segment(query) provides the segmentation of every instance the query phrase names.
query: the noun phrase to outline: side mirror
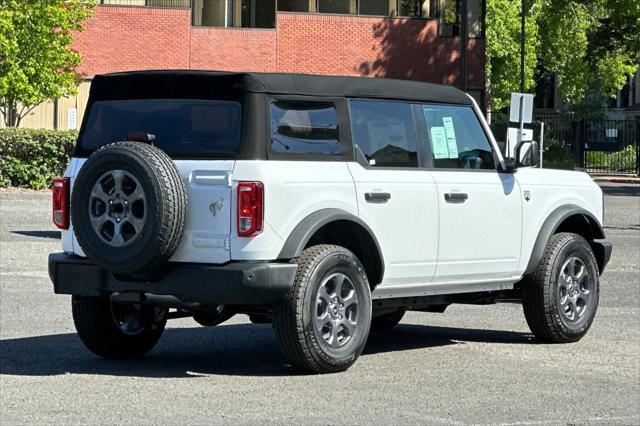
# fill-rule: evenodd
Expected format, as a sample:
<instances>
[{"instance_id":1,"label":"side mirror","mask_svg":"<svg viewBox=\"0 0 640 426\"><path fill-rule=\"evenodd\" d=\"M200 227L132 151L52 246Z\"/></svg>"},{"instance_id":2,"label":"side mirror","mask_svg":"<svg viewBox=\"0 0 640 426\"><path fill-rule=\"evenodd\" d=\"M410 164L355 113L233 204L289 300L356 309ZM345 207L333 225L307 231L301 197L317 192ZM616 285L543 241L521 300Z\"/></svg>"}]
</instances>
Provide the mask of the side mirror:
<instances>
[{"instance_id":1,"label":"side mirror","mask_svg":"<svg viewBox=\"0 0 640 426\"><path fill-rule=\"evenodd\" d=\"M515 155L517 162L517 167L537 167L539 164L539 144L535 141L523 141L517 145L515 151Z\"/></svg>"},{"instance_id":2,"label":"side mirror","mask_svg":"<svg viewBox=\"0 0 640 426\"><path fill-rule=\"evenodd\" d=\"M499 171L507 173L514 173L517 168L517 163L516 159L508 157L509 158L504 158L503 162L501 163L499 167Z\"/></svg>"}]
</instances>

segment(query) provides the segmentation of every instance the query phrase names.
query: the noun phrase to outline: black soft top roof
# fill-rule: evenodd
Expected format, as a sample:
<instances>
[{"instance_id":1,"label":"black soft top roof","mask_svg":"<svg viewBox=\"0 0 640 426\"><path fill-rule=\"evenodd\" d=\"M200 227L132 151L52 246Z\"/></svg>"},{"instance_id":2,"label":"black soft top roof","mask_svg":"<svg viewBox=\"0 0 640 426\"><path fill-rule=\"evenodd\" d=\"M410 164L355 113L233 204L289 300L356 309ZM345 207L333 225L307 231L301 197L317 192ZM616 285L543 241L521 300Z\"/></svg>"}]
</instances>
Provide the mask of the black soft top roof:
<instances>
[{"instance_id":1,"label":"black soft top roof","mask_svg":"<svg viewBox=\"0 0 640 426\"><path fill-rule=\"evenodd\" d=\"M443 85L411 81L381 78L322 76L303 74L273 73L245 73L184 70L186 71L173 70L169 71L138 71L107 74L94 76L91 90L92 100L138 99L157 98L186 98L205 99L219 97L233 98L245 93L260 93L321 96L378 98L460 104L471 104L471 100L459 89Z\"/></svg>"}]
</instances>

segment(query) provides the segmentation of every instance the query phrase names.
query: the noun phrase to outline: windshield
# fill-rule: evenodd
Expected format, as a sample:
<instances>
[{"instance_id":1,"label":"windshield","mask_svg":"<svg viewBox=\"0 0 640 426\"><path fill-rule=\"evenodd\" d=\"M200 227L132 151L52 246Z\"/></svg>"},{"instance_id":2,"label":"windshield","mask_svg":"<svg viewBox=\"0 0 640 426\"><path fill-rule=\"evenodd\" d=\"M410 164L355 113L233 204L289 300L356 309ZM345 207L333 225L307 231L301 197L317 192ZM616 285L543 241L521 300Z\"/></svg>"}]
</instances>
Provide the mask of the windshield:
<instances>
[{"instance_id":1,"label":"windshield","mask_svg":"<svg viewBox=\"0 0 640 426\"><path fill-rule=\"evenodd\" d=\"M229 101L182 99L147 99L139 100L98 101L92 104L87 121L81 136L80 147L83 154L88 154L106 144L130 139L133 133L147 133L155 136L154 144L171 156L218 156L222 154L234 154L238 152L240 141L241 106L239 102Z\"/></svg>"}]
</instances>

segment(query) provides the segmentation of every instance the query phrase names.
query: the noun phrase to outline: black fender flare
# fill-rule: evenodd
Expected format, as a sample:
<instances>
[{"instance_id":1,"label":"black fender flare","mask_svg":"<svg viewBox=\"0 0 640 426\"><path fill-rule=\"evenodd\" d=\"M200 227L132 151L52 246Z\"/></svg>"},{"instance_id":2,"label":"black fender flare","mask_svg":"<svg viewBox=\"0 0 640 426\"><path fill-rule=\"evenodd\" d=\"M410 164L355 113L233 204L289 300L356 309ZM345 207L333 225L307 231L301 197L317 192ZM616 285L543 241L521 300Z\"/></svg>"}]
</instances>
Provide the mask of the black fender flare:
<instances>
[{"instance_id":1,"label":"black fender flare","mask_svg":"<svg viewBox=\"0 0 640 426\"><path fill-rule=\"evenodd\" d=\"M339 221L350 221L362 227L367 232L374 243L380 262L380 274L381 280L384 275L385 266L381 248L377 239L374 233L371 229L363 220L356 216L343 210L334 208L322 209L310 214L300 221L288 236L278 256L278 259L286 260L295 258L301 255L309 241L316 232L324 226L332 222Z\"/></svg>"},{"instance_id":2,"label":"black fender flare","mask_svg":"<svg viewBox=\"0 0 640 426\"><path fill-rule=\"evenodd\" d=\"M564 220L572 216L578 215L582 217L585 222L585 226L589 227L592 237L589 242L592 246L598 245L600 240L605 238L603 227L595 217L588 211L581 207L571 204L557 207L547 218L540 229L532 251L525 271L525 275L533 273L541 260L550 239L555 233ZM601 263L601 272L608 260L608 258Z\"/></svg>"}]
</instances>

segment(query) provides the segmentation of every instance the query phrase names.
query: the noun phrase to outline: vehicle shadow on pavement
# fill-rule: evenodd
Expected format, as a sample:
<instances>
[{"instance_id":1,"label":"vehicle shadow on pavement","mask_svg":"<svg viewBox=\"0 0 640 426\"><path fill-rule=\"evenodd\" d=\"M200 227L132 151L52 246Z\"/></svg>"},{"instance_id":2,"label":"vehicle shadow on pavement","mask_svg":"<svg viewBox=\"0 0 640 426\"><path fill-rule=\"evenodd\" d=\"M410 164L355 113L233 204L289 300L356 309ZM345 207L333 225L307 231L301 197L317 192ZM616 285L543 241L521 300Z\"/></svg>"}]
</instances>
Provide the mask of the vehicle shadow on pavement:
<instances>
[{"instance_id":1,"label":"vehicle shadow on pavement","mask_svg":"<svg viewBox=\"0 0 640 426\"><path fill-rule=\"evenodd\" d=\"M61 231L40 231L24 230L22 231L9 231L13 234L22 235L22 236L42 238L53 239L61 239Z\"/></svg>"},{"instance_id":2,"label":"vehicle shadow on pavement","mask_svg":"<svg viewBox=\"0 0 640 426\"><path fill-rule=\"evenodd\" d=\"M605 195L614 196L640 196L640 185L609 185L607 186L602 186L601 188Z\"/></svg>"},{"instance_id":3,"label":"vehicle shadow on pavement","mask_svg":"<svg viewBox=\"0 0 640 426\"><path fill-rule=\"evenodd\" d=\"M392 329L376 333L371 333L363 355L394 351L426 348L471 342L495 343L504 344L530 344L537 343L532 334L519 332L492 330L459 328L405 324L401 324Z\"/></svg>"},{"instance_id":4,"label":"vehicle shadow on pavement","mask_svg":"<svg viewBox=\"0 0 640 426\"><path fill-rule=\"evenodd\" d=\"M44 376L68 374L90 374L118 376L179 378L213 375L266 376L281 376L297 374L284 365L277 347L274 333L270 325L234 324L207 328L170 328L166 330L159 344L151 353L141 359L111 360L98 358L86 350L75 333L0 340L0 374L31 376ZM363 356L380 353L437 347L468 342L482 342L512 344L531 343L530 334L504 331L467 329L401 324L392 330L371 334Z\"/></svg>"}]
</instances>

